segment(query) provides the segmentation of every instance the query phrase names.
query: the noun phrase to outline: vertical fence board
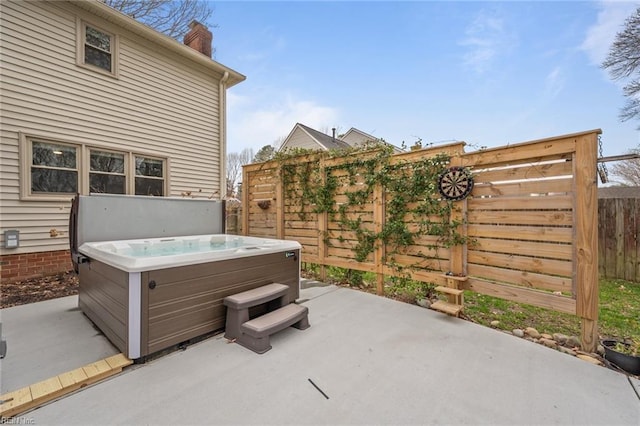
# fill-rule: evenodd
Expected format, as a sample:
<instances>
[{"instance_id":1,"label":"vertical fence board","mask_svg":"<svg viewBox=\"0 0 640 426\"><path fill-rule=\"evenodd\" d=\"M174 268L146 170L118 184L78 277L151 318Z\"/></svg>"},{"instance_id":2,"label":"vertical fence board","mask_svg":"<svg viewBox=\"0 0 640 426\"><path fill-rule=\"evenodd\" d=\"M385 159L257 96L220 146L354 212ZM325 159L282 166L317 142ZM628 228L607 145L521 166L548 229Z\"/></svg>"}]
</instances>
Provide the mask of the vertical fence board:
<instances>
[{"instance_id":1,"label":"vertical fence board","mask_svg":"<svg viewBox=\"0 0 640 426\"><path fill-rule=\"evenodd\" d=\"M598 206L599 222L598 238L599 242L599 273L603 278L618 279L624 279L629 281L640 282L640 257L639 253L640 217L640 198L606 198L599 200Z\"/></svg>"},{"instance_id":2,"label":"vertical fence board","mask_svg":"<svg viewBox=\"0 0 640 426\"><path fill-rule=\"evenodd\" d=\"M640 281L640 277L636 276L635 273L636 266L638 262L637 244L638 226L638 212L637 207L640 202L640 199L623 199L624 223L623 237L624 241L624 258L623 263L624 275L624 279L632 281Z\"/></svg>"},{"instance_id":3,"label":"vertical fence board","mask_svg":"<svg viewBox=\"0 0 640 426\"><path fill-rule=\"evenodd\" d=\"M605 243L606 239L606 235L605 228L603 225L605 222L605 212L606 200L602 199L598 199L598 219L599 223L598 230L598 260L598 270L600 276L606 276L606 270L605 266L606 262L606 250L605 252L606 245Z\"/></svg>"},{"instance_id":4,"label":"vertical fence board","mask_svg":"<svg viewBox=\"0 0 640 426\"><path fill-rule=\"evenodd\" d=\"M640 199L636 198L634 204L634 212L633 216L635 219L635 230L634 234L635 242L635 246L632 246L632 250L634 250L635 256L635 273L633 281L640 282Z\"/></svg>"},{"instance_id":5,"label":"vertical fence board","mask_svg":"<svg viewBox=\"0 0 640 426\"><path fill-rule=\"evenodd\" d=\"M615 276L624 277L625 240L624 236L625 228L625 204L623 199L614 199L615 217L615 240L616 244L615 253Z\"/></svg>"},{"instance_id":6,"label":"vertical fence board","mask_svg":"<svg viewBox=\"0 0 640 426\"><path fill-rule=\"evenodd\" d=\"M603 226L605 230L605 257L604 261L605 265L605 277L615 277L616 250L615 227L615 219L616 215L615 204L612 200L606 200L604 209L605 219Z\"/></svg>"}]
</instances>

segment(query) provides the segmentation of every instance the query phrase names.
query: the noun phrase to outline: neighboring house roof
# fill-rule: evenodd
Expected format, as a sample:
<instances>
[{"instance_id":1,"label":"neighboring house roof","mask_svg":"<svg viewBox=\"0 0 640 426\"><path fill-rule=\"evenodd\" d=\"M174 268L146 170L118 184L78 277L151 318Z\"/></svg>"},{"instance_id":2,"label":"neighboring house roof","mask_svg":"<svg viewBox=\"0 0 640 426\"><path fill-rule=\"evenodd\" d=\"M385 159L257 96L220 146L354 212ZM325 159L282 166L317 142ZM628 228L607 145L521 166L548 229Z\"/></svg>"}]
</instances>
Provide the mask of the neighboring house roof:
<instances>
[{"instance_id":1,"label":"neighboring house roof","mask_svg":"<svg viewBox=\"0 0 640 426\"><path fill-rule=\"evenodd\" d=\"M329 150L350 148L351 146L345 142L304 125L300 123L296 123L296 124L279 149L281 151L290 148L295 148L318 149L327 151Z\"/></svg>"},{"instance_id":2,"label":"neighboring house roof","mask_svg":"<svg viewBox=\"0 0 640 426\"><path fill-rule=\"evenodd\" d=\"M278 150L281 151L292 148L318 149L327 151L330 150L352 148L369 141L381 141L381 139L361 131L352 127L349 131L340 137L334 137L318 131L300 123L296 123L294 127L282 144ZM402 152L399 148L392 145L395 152Z\"/></svg>"},{"instance_id":3,"label":"neighboring house roof","mask_svg":"<svg viewBox=\"0 0 640 426\"><path fill-rule=\"evenodd\" d=\"M150 27L108 6L99 0L70 0L71 3L90 12L95 15L127 29L166 49L179 54L214 71L223 75L223 81L227 75L225 83L226 87L231 87L245 80L245 76L221 64L201 53L166 35L161 33Z\"/></svg>"},{"instance_id":4,"label":"neighboring house roof","mask_svg":"<svg viewBox=\"0 0 640 426\"><path fill-rule=\"evenodd\" d=\"M344 135L340 136L341 140L346 142L350 145L353 146L369 141L375 141L380 139L367 133L366 133L353 127L347 131Z\"/></svg>"},{"instance_id":5,"label":"neighboring house roof","mask_svg":"<svg viewBox=\"0 0 640 426\"><path fill-rule=\"evenodd\" d=\"M598 188L598 198L602 199L609 198L640 198L640 186L618 186L616 187L604 187Z\"/></svg>"}]
</instances>

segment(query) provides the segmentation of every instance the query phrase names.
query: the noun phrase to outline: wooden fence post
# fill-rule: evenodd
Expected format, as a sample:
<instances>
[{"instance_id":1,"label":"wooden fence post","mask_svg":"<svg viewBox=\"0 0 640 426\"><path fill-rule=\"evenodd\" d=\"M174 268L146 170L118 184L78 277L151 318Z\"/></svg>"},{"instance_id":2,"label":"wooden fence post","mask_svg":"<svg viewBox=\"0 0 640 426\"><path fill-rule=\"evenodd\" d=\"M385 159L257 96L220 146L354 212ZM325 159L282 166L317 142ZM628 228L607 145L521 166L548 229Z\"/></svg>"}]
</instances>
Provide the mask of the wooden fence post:
<instances>
[{"instance_id":1,"label":"wooden fence post","mask_svg":"<svg viewBox=\"0 0 640 426\"><path fill-rule=\"evenodd\" d=\"M576 142L576 151L573 159L575 204L574 214L576 238L575 252L576 272L575 276L576 284L576 313L582 320L581 340L583 350L590 352L595 352L598 344L598 331L597 327L599 296L598 269L598 210L597 187L597 153L598 133L595 132L578 138Z\"/></svg>"},{"instance_id":2,"label":"wooden fence post","mask_svg":"<svg viewBox=\"0 0 640 426\"><path fill-rule=\"evenodd\" d=\"M386 209L384 189L380 183L376 183L372 194L373 200L373 210L374 232L380 236L384 228L385 216ZM376 273L376 293L381 296L384 295L384 269L385 245L383 241L378 239L374 244L374 262Z\"/></svg>"},{"instance_id":3,"label":"wooden fence post","mask_svg":"<svg viewBox=\"0 0 640 426\"><path fill-rule=\"evenodd\" d=\"M326 238L328 238L328 212L318 212L318 250L317 257L320 264L319 277L321 281L326 281L326 268L325 264L326 260L327 252ZM326 172L325 159L322 157L319 162L319 168L321 175L321 184L326 187Z\"/></svg>"},{"instance_id":4,"label":"wooden fence post","mask_svg":"<svg viewBox=\"0 0 640 426\"><path fill-rule=\"evenodd\" d=\"M282 166L278 164L276 171L277 178L275 182L275 196L276 218L276 238L281 239L285 239L285 229L284 204L284 191L283 170Z\"/></svg>"},{"instance_id":5,"label":"wooden fence post","mask_svg":"<svg viewBox=\"0 0 640 426\"><path fill-rule=\"evenodd\" d=\"M246 236L250 235L249 224L249 196L251 191L249 173L246 167L243 167L242 188L242 197L241 201L242 211L242 222L241 231L240 235L244 235Z\"/></svg>"}]
</instances>

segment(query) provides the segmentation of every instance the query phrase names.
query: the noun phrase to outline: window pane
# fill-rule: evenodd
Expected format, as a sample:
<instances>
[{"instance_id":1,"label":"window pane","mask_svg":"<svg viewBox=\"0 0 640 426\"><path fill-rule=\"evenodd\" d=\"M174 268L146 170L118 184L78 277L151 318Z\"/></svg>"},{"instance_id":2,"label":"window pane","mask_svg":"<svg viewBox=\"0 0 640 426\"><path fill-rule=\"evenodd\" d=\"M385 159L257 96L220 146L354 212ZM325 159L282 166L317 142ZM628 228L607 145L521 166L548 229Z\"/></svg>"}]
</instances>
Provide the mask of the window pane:
<instances>
[{"instance_id":1,"label":"window pane","mask_svg":"<svg viewBox=\"0 0 640 426\"><path fill-rule=\"evenodd\" d=\"M76 169L76 148L63 145L39 142L32 142L32 164L38 166L44 166Z\"/></svg>"},{"instance_id":2,"label":"window pane","mask_svg":"<svg viewBox=\"0 0 640 426\"><path fill-rule=\"evenodd\" d=\"M110 45L111 38L109 35L89 26L86 26L86 42L87 44L98 48L104 51L111 52Z\"/></svg>"},{"instance_id":3,"label":"window pane","mask_svg":"<svg viewBox=\"0 0 640 426\"><path fill-rule=\"evenodd\" d=\"M95 171L117 173L124 173L124 154L96 151L92 150L90 154L90 170Z\"/></svg>"},{"instance_id":4,"label":"window pane","mask_svg":"<svg viewBox=\"0 0 640 426\"><path fill-rule=\"evenodd\" d=\"M90 46L86 45L85 48L85 58L84 60L86 64L94 65L103 69L107 71L111 72L111 53L106 53Z\"/></svg>"},{"instance_id":5,"label":"window pane","mask_svg":"<svg viewBox=\"0 0 640 426\"><path fill-rule=\"evenodd\" d=\"M32 167L31 172L31 189L32 193L77 193L78 183L77 171L71 171L51 169L44 169Z\"/></svg>"},{"instance_id":6,"label":"window pane","mask_svg":"<svg viewBox=\"0 0 640 426\"><path fill-rule=\"evenodd\" d=\"M92 173L90 175L90 193L95 193L126 194L126 180L125 176L111 175Z\"/></svg>"},{"instance_id":7,"label":"window pane","mask_svg":"<svg viewBox=\"0 0 640 426\"><path fill-rule=\"evenodd\" d=\"M136 167L136 176L164 177L163 172L164 161L155 159L140 157L135 157Z\"/></svg>"},{"instance_id":8,"label":"window pane","mask_svg":"<svg viewBox=\"0 0 640 426\"><path fill-rule=\"evenodd\" d=\"M135 177L135 195L162 196L164 195L163 186L164 188L164 180L160 179L155 179Z\"/></svg>"}]
</instances>

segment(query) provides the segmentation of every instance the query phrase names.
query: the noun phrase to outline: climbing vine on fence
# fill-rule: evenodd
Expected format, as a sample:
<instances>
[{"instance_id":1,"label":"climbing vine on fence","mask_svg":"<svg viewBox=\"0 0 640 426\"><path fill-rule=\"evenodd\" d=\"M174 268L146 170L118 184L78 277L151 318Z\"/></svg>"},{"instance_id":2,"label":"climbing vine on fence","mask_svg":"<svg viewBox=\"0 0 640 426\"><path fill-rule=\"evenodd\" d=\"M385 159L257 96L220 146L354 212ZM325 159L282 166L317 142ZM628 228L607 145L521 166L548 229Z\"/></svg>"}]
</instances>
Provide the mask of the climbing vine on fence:
<instances>
[{"instance_id":1,"label":"climbing vine on fence","mask_svg":"<svg viewBox=\"0 0 640 426\"><path fill-rule=\"evenodd\" d=\"M450 160L449 156L442 154L409 161L392 161L392 147L386 144L375 144L348 151L313 153L301 150L278 155L275 160L281 164L284 196L292 204L299 206L298 215L301 221L309 220L309 213L328 214L329 220L337 223L341 231L352 232L358 241L352 248L356 261L363 262L380 245L386 245L385 261L393 267L396 263L393 258L405 248L416 244L416 240L423 235L436 236L437 242L424 248L435 250L466 243L466 238L458 232L460 222L450 220L456 202L441 199L438 188L438 177L448 167ZM357 214L359 207L373 202L374 191L378 186L385 195L386 211L382 228L376 232L364 226L362 216ZM334 161L324 161L327 165L321 168L321 159L337 158L341 159ZM418 252L417 257L427 259L435 257ZM341 195L347 201L336 203L336 195ZM342 187L347 187L347 191L338 191ZM325 235L325 241L329 244L329 237ZM340 235L338 241L345 241Z\"/></svg>"}]
</instances>

